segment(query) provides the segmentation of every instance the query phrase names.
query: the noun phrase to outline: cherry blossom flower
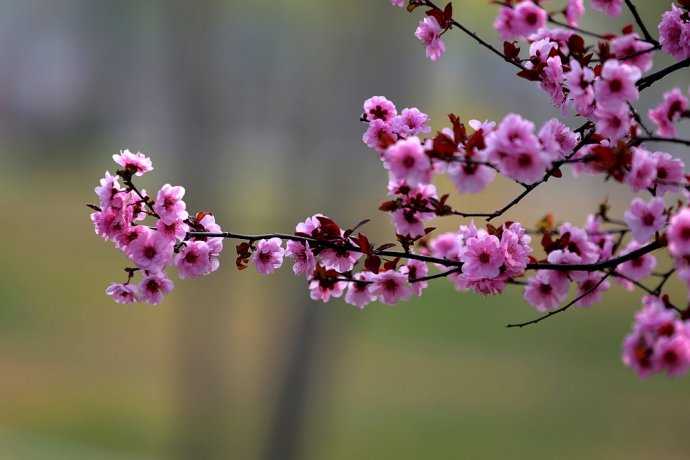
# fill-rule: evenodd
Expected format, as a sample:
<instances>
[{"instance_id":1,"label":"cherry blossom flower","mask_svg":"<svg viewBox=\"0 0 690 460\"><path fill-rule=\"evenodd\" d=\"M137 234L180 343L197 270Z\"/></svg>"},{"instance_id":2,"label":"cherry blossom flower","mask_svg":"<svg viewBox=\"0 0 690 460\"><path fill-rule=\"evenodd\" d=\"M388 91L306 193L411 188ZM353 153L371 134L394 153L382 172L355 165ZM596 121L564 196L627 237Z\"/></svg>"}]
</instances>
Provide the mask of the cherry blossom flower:
<instances>
[{"instance_id":1,"label":"cherry blossom flower","mask_svg":"<svg viewBox=\"0 0 690 460\"><path fill-rule=\"evenodd\" d=\"M153 168L151 160L143 154L139 152L135 154L126 149L117 154L113 155L113 160L125 170L137 176L141 176L153 170Z\"/></svg>"},{"instance_id":2,"label":"cherry blossom flower","mask_svg":"<svg viewBox=\"0 0 690 460\"><path fill-rule=\"evenodd\" d=\"M580 63L574 59L570 59L570 70L564 74L565 79L569 90L569 97L573 100L573 105L577 113L583 116L588 116L592 115L595 109L594 90L593 84L595 77L593 70L588 67L582 67Z\"/></svg>"},{"instance_id":3,"label":"cherry blossom flower","mask_svg":"<svg viewBox=\"0 0 690 460\"><path fill-rule=\"evenodd\" d=\"M407 275L393 270L389 270L373 276L373 282L371 285L371 294L375 296L381 303L392 305L402 301L407 300L412 296L413 292L412 288L409 283Z\"/></svg>"},{"instance_id":4,"label":"cherry blossom flower","mask_svg":"<svg viewBox=\"0 0 690 460\"><path fill-rule=\"evenodd\" d=\"M95 191L99 199L99 204L102 209L111 206L112 199L117 193L122 191L119 184L117 176L112 176L107 170L104 177L100 181L100 185L95 188Z\"/></svg>"},{"instance_id":5,"label":"cherry blossom flower","mask_svg":"<svg viewBox=\"0 0 690 460\"><path fill-rule=\"evenodd\" d=\"M630 170L626 176L625 181L631 188L635 192L652 187L657 174L657 163L649 151L639 148L633 148L632 151L633 156Z\"/></svg>"},{"instance_id":6,"label":"cherry blossom flower","mask_svg":"<svg viewBox=\"0 0 690 460\"><path fill-rule=\"evenodd\" d=\"M295 241L288 241L285 256L294 258L293 271L295 275L304 275L310 277L316 267L316 259L307 241L303 243Z\"/></svg>"},{"instance_id":7,"label":"cherry blossom flower","mask_svg":"<svg viewBox=\"0 0 690 460\"><path fill-rule=\"evenodd\" d=\"M408 276L408 281L410 281L414 295L421 296L424 289L428 288L428 281L413 281L428 276L428 269L427 264L421 261L413 259L410 259L406 264L400 267L399 272Z\"/></svg>"},{"instance_id":8,"label":"cherry blossom flower","mask_svg":"<svg viewBox=\"0 0 690 460\"><path fill-rule=\"evenodd\" d=\"M657 128L656 132L659 136L666 137L675 137L677 132L675 124L688 110L689 107L687 98L683 94L677 87L672 90L664 93L663 100L661 104L654 108L649 110L648 115L651 120L656 124Z\"/></svg>"},{"instance_id":9,"label":"cherry blossom flower","mask_svg":"<svg viewBox=\"0 0 690 460\"><path fill-rule=\"evenodd\" d=\"M173 242L177 240L183 240L189 230L189 226L184 222L180 220L174 221L168 224L161 219L156 224L156 229L159 234Z\"/></svg>"},{"instance_id":10,"label":"cherry blossom flower","mask_svg":"<svg viewBox=\"0 0 690 460\"><path fill-rule=\"evenodd\" d=\"M189 241L184 244L180 251L175 257L175 266L177 267L179 276L182 279L200 277L209 274L212 270L210 252L210 248L206 242L202 241Z\"/></svg>"},{"instance_id":11,"label":"cherry blossom flower","mask_svg":"<svg viewBox=\"0 0 690 460\"><path fill-rule=\"evenodd\" d=\"M389 147L395 143L397 138L391 125L380 119L375 119L369 124L368 128L363 135L362 140L368 147L373 149L380 153L382 153Z\"/></svg>"},{"instance_id":12,"label":"cherry blossom flower","mask_svg":"<svg viewBox=\"0 0 690 460\"><path fill-rule=\"evenodd\" d=\"M162 271L171 261L173 253L173 245L170 240L155 231L148 230L127 246L127 253L131 260L140 268L154 272Z\"/></svg>"},{"instance_id":13,"label":"cherry blossom flower","mask_svg":"<svg viewBox=\"0 0 690 460\"><path fill-rule=\"evenodd\" d=\"M462 272L470 279L495 278L499 275L501 267L505 260L505 255L502 249L500 240L495 235L490 235L483 230L478 232L477 236L468 240L466 249L461 257L463 263Z\"/></svg>"},{"instance_id":14,"label":"cherry blossom flower","mask_svg":"<svg viewBox=\"0 0 690 460\"><path fill-rule=\"evenodd\" d=\"M669 226L666 234L668 241L669 252L675 257L682 257L690 254L690 208L683 208L671 218Z\"/></svg>"},{"instance_id":15,"label":"cherry blossom flower","mask_svg":"<svg viewBox=\"0 0 690 460\"><path fill-rule=\"evenodd\" d=\"M395 6L402 8L403 8L406 2L406 0L390 0L392 5Z\"/></svg>"},{"instance_id":16,"label":"cherry blossom flower","mask_svg":"<svg viewBox=\"0 0 690 460\"><path fill-rule=\"evenodd\" d=\"M634 101L639 98L639 92L635 84L640 79L641 73L639 68L612 59L605 63L601 72L601 77L595 81L594 88L598 106L611 110L615 110L626 103Z\"/></svg>"},{"instance_id":17,"label":"cherry blossom flower","mask_svg":"<svg viewBox=\"0 0 690 460\"><path fill-rule=\"evenodd\" d=\"M600 301L603 293L610 288L610 284L607 279L602 282L603 275L595 272L589 272L584 280L577 282L577 297L584 296L576 302L577 305L583 307L588 307Z\"/></svg>"},{"instance_id":18,"label":"cherry blossom flower","mask_svg":"<svg viewBox=\"0 0 690 460\"><path fill-rule=\"evenodd\" d=\"M106 294L111 297L116 303L123 304L129 304L133 303L137 301L139 296L137 290L135 286L129 284L115 283L111 283L106 290Z\"/></svg>"},{"instance_id":19,"label":"cherry blossom flower","mask_svg":"<svg viewBox=\"0 0 690 460\"><path fill-rule=\"evenodd\" d=\"M687 13L682 9L672 3L671 10L664 13L658 27L659 33L659 40L662 46L662 50L679 60L690 58L690 21L687 17Z\"/></svg>"},{"instance_id":20,"label":"cherry blossom flower","mask_svg":"<svg viewBox=\"0 0 690 460\"><path fill-rule=\"evenodd\" d=\"M599 11L606 14L610 16L619 16L621 13L623 4L623 0L591 0L592 9Z\"/></svg>"},{"instance_id":21,"label":"cherry blossom flower","mask_svg":"<svg viewBox=\"0 0 690 460\"><path fill-rule=\"evenodd\" d=\"M660 371L665 371L670 377L676 377L685 374L690 367L690 341L686 334L675 334L670 337L663 336L659 338L654 348L654 352L652 356L652 360L657 362Z\"/></svg>"},{"instance_id":22,"label":"cherry blossom flower","mask_svg":"<svg viewBox=\"0 0 690 460\"><path fill-rule=\"evenodd\" d=\"M426 56L433 61L438 60L445 52L445 44L441 38L441 34L443 30L434 16L427 16L421 20L415 32L415 36L426 46Z\"/></svg>"},{"instance_id":23,"label":"cherry blossom flower","mask_svg":"<svg viewBox=\"0 0 690 460\"><path fill-rule=\"evenodd\" d=\"M393 131L402 137L408 137L431 132L431 128L427 124L429 120L429 116L415 108L404 108L400 114L393 118L391 125Z\"/></svg>"},{"instance_id":24,"label":"cherry blossom flower","mask_svg":"<svg viewBox=\"0 0 690 460\"><path fill-rule=\"evenodd\" d=\"M601 107L597 107L594 113L597 131L602 135L607 137L612 141L617 141L623 138L629 133L632 123L632 119L629 108L622 104L619 108L613 109Z\"/></svg>"},{"instance_id":25,"label":"cherry blossom flower","mask_svg":"<svg viewBox=\"0 0 690 460\"><path fill-rule=\"evenodd\" d=\"M467 161L460 161L452 163L448 166L447 173L459 193L478 193L485 189L489 184L495 180L496 172L493 168L483 163L487 161L487 151L478 151L472 158Z\"/></svg>"},{"instance_id":26,"label":"cherry blossom flower","mask_svg":"<svg viewBox=\"0 0 690 460\"><path fill-rule=\"evenodd\" d=\"M558 160L563 158L575 148L579 140L579 135L575 133L557 119L554 118L549 120L544 124L539 132L538 137L542 144L544 151L552 161Z\"/></svg>"},{"instance_id":27,"label":"cherry blossom flower","mask_svg":"<svg viewBox=\"0 0 690 460\"><path fill-rule=\"evenodd\" d=\"M359 309L363 309L368 304L376 300L376 296L372 292L372 283L375 278L374 274L370 272L361 272L354 275L354 281L348 283L347 293L345 295L345 302L355 306Z\"/></svg>"},{"instance_id":28,"label":"cherry blossom flower","mask_svg":"<svg viewBox=\"0 0 690 460\"><path fill-rule=\"evenodd\" d=\"M159 216L162 221L167 224L171 224L177 221L183 221L188 218L189 214L186 210L186 204L182 199L185 193L184 187L178 186L172 186L166 183L158 192L157 197L153 206L154 210Z\"/></svg>"},{"instance_id":29,"label":"cherry blossom flower","mask_svg":"<svg viewBox=\"0 0 690 460\"><path fill-rule=\"evenodd\" d=\"M543 70L540 86L551 98L553 104L557 107L562 107L566 101L566 96L563 87L564 76L562 62L560 56L552 56L547 59L545 68Z\"/></svg>"},{"instance_id":30,"label":"cherry blossom flower","mask_svg":"<svg viewBox=\"0 0 690 460\"><path fill-rule=\"evenodd\" d=\"M654 49L654 44L641 40L637 33L629 33L615 38L610 42L611 50L615 57L623 63L637 67L642 72L647 72L653 67L653 56L651 52L643 52Z\"/></svg>"},{"instance_id":31,"label":"cherry blossom flower","mask_svg":"<svg viewBox=\"0 0 690 460\"><path fill-rule=\"evenodd\" d=\"M367 121L371 122L375 120L380 120L386 123L391 122L396 115L397 117L397 110L395 104L383 96L373 96L365 101L363 105L364 115Z\"/></svg>"},{"instance_id":32,"label":"cherry blossom flower","mask_svg":"<svg viewBox=\"0 0 690 460\"><path fill-rule=\"evenodd\" d=\"M252 255L252 260L256 267L257 272L264 275L269 275L282 266L285 251L282 245L282 241L278 238L271 238L269 239L261 239L256 244L256 248Z\"/></svg>"},{"instance_id":33,"label":"cherry blossom flower","mask_svg":"<svg viewBox=\"0 0 690 460\"><path fill-rule=\"evenodd\" d=\"M675 158L668 153L662 152L653 152L652 157L656 163L656 176L655 180L656 190L658 194L662 195L669 192L676 192L680 190L685 181L685 167L683 161Z\"/></svg>"},{"instance_id":34,"label":"cherry blossom flower","mask_svg":"<svg viewBox=\"0 0 690 460\"><path fill-rule=\"evenodd\" d=\"M153 305L156 305L160 303L165 295L172 291L174 285L172 281L166 277L164 273L160 272L161 273L151 273L145 276L141 281L138 288L141 300Z\"/></svg>"},{"instance_id":35,"label":"cherry blossom flower","mask_svg":"<svg viewBox=\"0 0 690 460\"><path fill-rule=\"evenodd\" d=\"M387 149L383 156L384 167L390 171L392 177L407 181L409 185L413 186L419 183L426 183L430 181L431 175L431 164L420 142L419 138L415 137L410 138L399 141Z\"/></svg>"},{"instance_id":36,"label":"cherry blossom flower","mask_svg":"<svg viewBox=\"0 0 690 460\"><path fill-rule=\"evenodd\" d=\"M565 10L565 14L566 20L569 26L573 27L577 27L579 24L580 19L581 19L585 12L584 1L582 0L568 0L568 2Z\"/></svg>"},{"instance_id":37,"label":"cherry blossom flower","mask_svg":"<svg viewBox=\"0 0 690 460\"><path fill-rule=\"evenodd\" d=\"M635 287L633 283L628 280L638 281L650 275L656 266L657 261L655 256L651 254L646 254L631 260L623 263L617 268L617 272L629 279L617 278L623 285L627 289L632 291ZM631 241L622 252L621 255L627 254L640 248L642 246L635 241Z\"/></svg>"},{"instance_id":38,"label":"cherry blossom flower","mask_svg":"<svg viewBox=\"0 0 690 460\"><path fill-rule=\"evenodd\" d=\"M311 280L309 284L310 296L312 300L319 300L323 302L328 302L332 298L337 298L341 297L344 291L347 286L348 282L344 281L338 281L331 278L324 278Z\"/></svg>"},{"instance_id":39,"label":"cherry blossom flower","mask_svg":"<svg viewBox=\"0 0 690 460\"><path fill-rule=\"evenodd\" d=\"M665 207L663 199L657 197L652 199L648 203L640 198L634 198L631 203L630 208L624 213L624 220L629 227L634 238L639 243L644 244L658 231L662 229L666 221L664 214Z\"/></svg>"},{"instance_id":40,"label":"cherry blossom flower","mask_svg":"<svg viewBox=\"0 0 690 460\"><path fill-rule=\"evenodd\" d=\"M536 275L529 279L524 291L524 299L539 311L544 312L551 310L557 307L564 301L568 294L569 286L567 279L551 277L550 272L539 270Z\"/></svg>"}]
</instances>

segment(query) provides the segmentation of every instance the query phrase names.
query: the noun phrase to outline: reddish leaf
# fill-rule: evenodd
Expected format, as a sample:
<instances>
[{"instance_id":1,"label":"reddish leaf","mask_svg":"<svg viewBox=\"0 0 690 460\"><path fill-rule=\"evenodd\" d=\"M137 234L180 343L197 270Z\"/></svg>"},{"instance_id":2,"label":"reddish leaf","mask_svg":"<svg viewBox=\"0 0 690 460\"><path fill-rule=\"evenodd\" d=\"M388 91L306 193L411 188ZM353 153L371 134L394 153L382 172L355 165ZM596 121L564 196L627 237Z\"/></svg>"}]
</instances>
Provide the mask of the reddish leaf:
<instances>
[{"instance_id":1,"label":"reddish leaf","mask_svg":"<svg viewBox=\"0 0 690 460\"><path fill-rule=\"evenodd\" d=\"M390 200L392 201L387 201L382 203L379 207L379 210L386 212L390 212L394 211L398 209L398 202L394 200Z\"/></svg>"},{"instance_id":2,"label":"reddish leaf","mask_svg":"<svg viewBox=\"0 0 690 460\"><path fill-rule=\"evenodd\" d=\"M381 259L377 256L373 255L369 255L365 260L365 268L369 271L373 272L374 273L379 273L380 266L381 264Z\"/></svg>"},{"instance_id":3,"label":"reddish leaf","mask_svg":"<svg viewBox=\"0 0 690 460\"><path fill-rule=\"evenodd\" d=\"M622 33L625 35L630 34L634 32L634 26L631 24L626 24L622 29Z\"/></svg>"},{"instance_id":4,"label":"reddish leaf","mask_svg":"<svg viewBox=\"0 0 690 460\"><path fill-rule=\"evenodd\" d=\"M368 239L364 234L360 233L359 233L357 237L357 243L358 247L362 250L363 253L367 254L371 254L371 247L370 243Z\"/></svg>"},{"instance_id":5,"label":"reddish leaf","mask_svg":"<svg viewBox=\"0 0 690 460\"><path fill-rule=\"evenodd\" d=\"M400 258L395 258L395 259L388 261L383 264L383 267L384 271L393 270L395 270L399 261L400 261Z\"/></svg>"},{"instance_id":6,"label":"reddish leaf","mask_svg":"<svg viewBox=\"0 0 690 460\"><path fill-rule=\"evenodd\" d=\"M453 128L454 138L456 145L460 143L464 143L466 139L466 130L465 126L461 122L459 117L454 114L449 114L448 116Z\"/></svg>"}]
</instances>

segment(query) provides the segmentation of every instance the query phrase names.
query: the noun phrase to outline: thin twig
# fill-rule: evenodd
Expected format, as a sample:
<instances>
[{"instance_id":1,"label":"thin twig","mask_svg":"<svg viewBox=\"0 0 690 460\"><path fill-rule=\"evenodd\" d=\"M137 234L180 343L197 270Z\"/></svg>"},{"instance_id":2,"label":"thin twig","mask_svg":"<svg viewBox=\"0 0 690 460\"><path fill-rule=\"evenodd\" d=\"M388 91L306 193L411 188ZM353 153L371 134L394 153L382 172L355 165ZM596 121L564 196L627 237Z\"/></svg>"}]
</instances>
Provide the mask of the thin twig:
<instances>
[{"instance_id":1,"label":"thin twig","mask_svg":"<svg viewBox=\"0 0 690 460\"><path fill-rule=\"evenodd\" d=\"M646 40L651 43L655 45L659 45L659 43L650 33L632 1L633 0L624 0L627 6L633 16L641 31Z\"/></svg>"},{"instance_id":2,"label":"thin twig","mask_svg":"<svg viewBox=\"0 0 690 460\"><path fill-rule=\"evenodd\" d=\"M686 67L690 67L690 58L680 61L657 72L649 75L639 80L638 80L636 84L639 90L643 90L651 86L656 82L662 79L675 71Z\"/></svg>"}]
</instances>

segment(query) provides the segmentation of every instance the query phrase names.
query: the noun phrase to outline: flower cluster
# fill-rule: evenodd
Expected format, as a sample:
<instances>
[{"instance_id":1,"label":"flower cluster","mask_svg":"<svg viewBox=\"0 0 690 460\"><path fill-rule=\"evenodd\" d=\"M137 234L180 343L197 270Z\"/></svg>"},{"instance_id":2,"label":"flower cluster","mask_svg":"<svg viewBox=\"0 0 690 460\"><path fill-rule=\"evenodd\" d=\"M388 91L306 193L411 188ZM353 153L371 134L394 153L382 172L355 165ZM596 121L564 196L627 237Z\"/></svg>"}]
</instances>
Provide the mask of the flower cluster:
<instances>
[{"instance_id":1,"label":"flower cluster","mask_svg":"<svg viewBox=\"0 0 690 460\"><path fill-rule=\"evenodd\" d=\"M95 211L90 215L97 235L112 243L126 255L135 266L126 268L128 277L125 283L114 283L108 286L106 293L119 303L131 303L140 301L156 305L173 289L173 283L164 272L168 266L174 265L181 279L204 276L218 269L219 263L218 258L223 248L223 238L186 238L190 229L203 232L219 232L220 228L216 223L213 214L199 213L190 217L183 200L185 188L166 184L158 191L155 200L149 197L144 190L137 189L132 182L134 176L141 176L153 169L151 160L142 154L125 150L112 157L120 168L114 176L107 171L95 191L98 197L98 205L90 205ZM142 279L136 285L132 279L137 271L142 273ZM155 220L155 225L146 225L145 220L150 217Z\"/></svg>"},{"instance_id":2,"label":"flower cluster","mask_svg":"<svg viewBox=\"0 0 690 460\"><path fill-rule=\"evenodd\" d=\"M656 107L649 110L648 116L657 127L657 133L659 136L671 138L676 136L677 132L675 124L682 118L690 118L690 113L688 100L677 87L672 90L664 93L662 102Z\"/></svg>"},{"instance_id":3,"label":"flower cluster","mask_svg":"<svg viewBox=\"0 0 690 460\"><path fill-rule=\"evenodd\" d=\"M653 296L645 296L643 300L643 308L636 314L632 333L625 338L623 348L623 362L632 368L642 377L646 377L655 373L664 372L671 376L677 376L685 374L690 368L690 322L682 320L676 312L666 306L663 300Z\"/></svg>"},{"instance_id":4,"label":"flower cluster","mask_svg":"<svg viewBox=\"0 0 690 460\"><path fill-rule=\"evenodd\" d=\"M679 60L690 58L690 2L679 2L683 6L672 5L671 10L664 13L658 27L660 38L660 42L664 51Z\"/></svg>"}]
</instances>

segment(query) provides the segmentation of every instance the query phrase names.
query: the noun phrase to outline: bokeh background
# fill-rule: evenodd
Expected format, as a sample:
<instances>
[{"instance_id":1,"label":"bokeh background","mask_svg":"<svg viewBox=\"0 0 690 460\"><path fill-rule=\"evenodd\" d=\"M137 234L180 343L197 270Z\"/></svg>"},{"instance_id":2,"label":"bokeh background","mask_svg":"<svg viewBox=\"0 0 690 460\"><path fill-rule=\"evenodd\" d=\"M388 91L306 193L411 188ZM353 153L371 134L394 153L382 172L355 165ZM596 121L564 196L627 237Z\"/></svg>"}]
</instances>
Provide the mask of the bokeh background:
<instances>
[{"instance_id":1,"label":"bokeh background","mask_svg":"<svg viewBox=\"0 0 690 460\"><path fill-rule=\"evenodd\" d=\"M94 236L84 203L94 201L93 188L106 169L113 170L112 154L125 147L150 153L157 169L142 182L151 191L167 181L187 186L189 207L215 211L223 227L241 232L288 231L306 216L322 211L345 226L372 217L366 232L380 242L390 239L392 226L376 209L385 194L385 174L376 156L361 143L360 103L370 95L384 94L402 106L418 106L432 115L435 130L441 128L449 111L467 118L495 119L516 110L540 123L559 114L533 84L512 77L513 70L455 31L446 36L449 53L440 63L430 64L413 34L419 14L412 16L382 0L1 0L0 5L0 319L0 459L317 459L522 458L681 459L690 457L690 393L687 379L653 378L642 382L620 363L620 346L640 299L616 286L594 309L572 311L532 328L508 331L503 324L535 316L516 287L498 298L456 293L448 282L438 281L419 299L392 308L376 304L360 312L340 301L324 304L310 302L304 283L286 268L269 279L234 269L232 245L228 244L221 270L203 280L181 282L160 307L116 305L103 294L109 281L123 279L124 256ZM620 214L630 195L623 186L586 179L554 181L529 197L508 216L530 223L552 209L558 220L578 223L606 197ZM491 24L497 9L483 0L457 0L456 17L497 43ZM496 209L517 191L514 185L501 180L480 196L454 196L453 203L464 210ZM640 106L644 112L672 85L689 86L687 69L644 93ZM593 12L585 25L596 30L618 30L632 18L613 21ZM653 26L670 1L637 1ZM672 285L673 294L682 302L686 291ZM439 227L453 229L461 222L446 220ZM452 191L448 182L438 181L443 190ZM670 61L658 57L657 68Z\"/></svg>"}]
</instances>

